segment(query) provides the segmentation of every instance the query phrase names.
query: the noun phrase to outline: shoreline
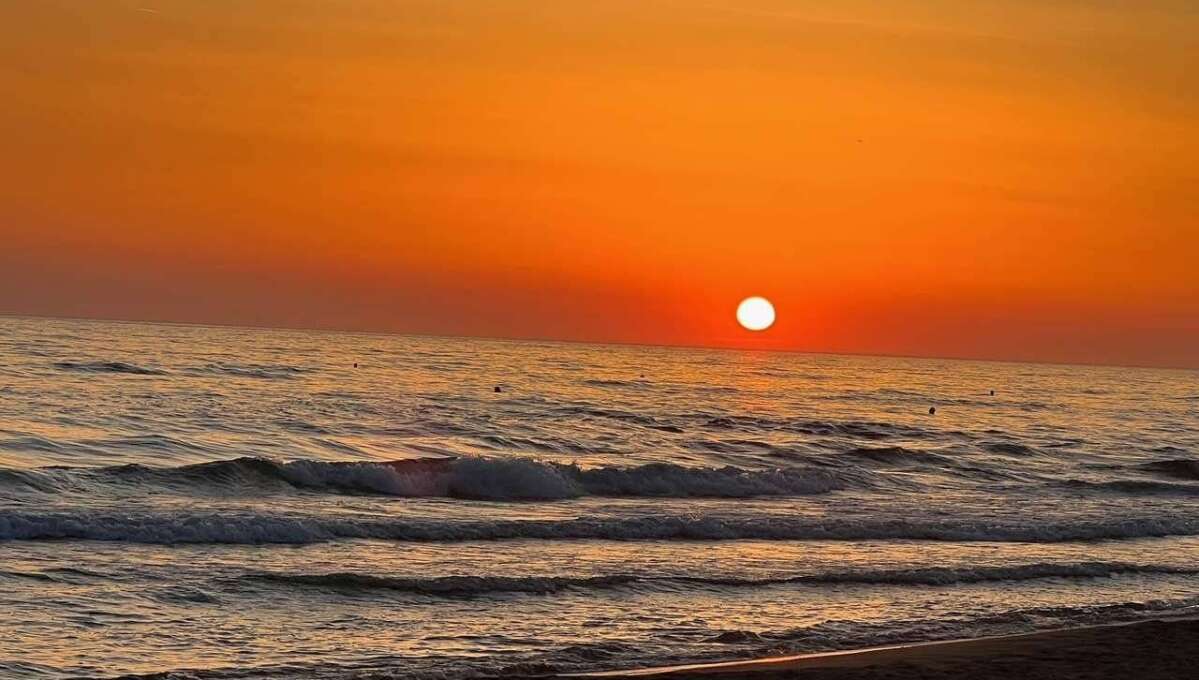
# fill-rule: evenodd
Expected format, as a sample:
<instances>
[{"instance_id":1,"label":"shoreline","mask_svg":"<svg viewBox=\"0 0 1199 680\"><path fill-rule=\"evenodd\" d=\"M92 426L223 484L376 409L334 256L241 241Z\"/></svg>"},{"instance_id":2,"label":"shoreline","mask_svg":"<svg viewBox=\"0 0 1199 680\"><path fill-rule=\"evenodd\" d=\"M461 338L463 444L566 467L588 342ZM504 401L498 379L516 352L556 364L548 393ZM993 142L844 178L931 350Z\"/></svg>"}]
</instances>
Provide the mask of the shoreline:
<instances>
[{"instance_id":1,"label":"shoreline","mask_svg":"<svg viewBox=\"0 0 1199 680\"><path fill-rule=\"evenodd\" d=\"M1081 678L1131 678L1152 680L1187 677L1199 654L1199 612L1135 621L994 636L912 643L719 662L701 663L560 675L556 678L605 679L660 678L667 680L702 678L762 680L793 678L829 680L944 678L968 678L975 680L1010 678L1042 678L1058 680Z\"/></svg>"}]
</instances>

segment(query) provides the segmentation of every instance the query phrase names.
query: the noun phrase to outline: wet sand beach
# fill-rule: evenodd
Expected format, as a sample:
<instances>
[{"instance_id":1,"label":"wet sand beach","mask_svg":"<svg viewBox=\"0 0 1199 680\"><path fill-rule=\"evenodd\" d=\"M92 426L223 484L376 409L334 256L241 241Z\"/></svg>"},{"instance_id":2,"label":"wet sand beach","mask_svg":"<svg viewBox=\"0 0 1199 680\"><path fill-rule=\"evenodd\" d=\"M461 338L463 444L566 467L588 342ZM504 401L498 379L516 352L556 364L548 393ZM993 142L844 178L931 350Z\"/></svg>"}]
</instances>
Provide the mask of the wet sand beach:
<instances>
[{"instance_id":1,"label":"wet sand beach","mask_svg":"<svg viewBox=\"0 0 1199 680\"><path fill-rule=\"evenodd\" d=\"M1195 677L1199 670L1199 618L1171 618L1127 624L1088 627L1015 635L884 647L733 662L574 676L594 678L659 678L668 679L703 678L769 680L907 680L911 679L1030 680L1075 680L1106 679L1169 680Z\"/></svg>"}]
</instances>

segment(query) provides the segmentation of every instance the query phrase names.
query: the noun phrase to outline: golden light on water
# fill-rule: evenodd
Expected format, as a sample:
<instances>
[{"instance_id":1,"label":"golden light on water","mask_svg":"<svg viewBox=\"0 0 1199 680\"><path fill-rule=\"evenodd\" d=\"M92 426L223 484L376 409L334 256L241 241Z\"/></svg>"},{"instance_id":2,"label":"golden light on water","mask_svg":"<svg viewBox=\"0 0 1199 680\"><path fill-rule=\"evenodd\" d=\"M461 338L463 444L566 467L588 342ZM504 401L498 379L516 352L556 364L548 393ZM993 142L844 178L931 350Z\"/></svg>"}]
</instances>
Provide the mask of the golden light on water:
<instances>
[{"instance_id":1,"label":"golden light on water","mask_svg":"<svg viewBox=\"0 0 1199 680\"><path fill-rule=\"evenodd\" d=\"M755 331L764 331L773 325L776 317L775 310L771 302L763 297L755 296L744 299L738 306L736 316L739 324L748 330Z\"/></svg>"}]
</instances>

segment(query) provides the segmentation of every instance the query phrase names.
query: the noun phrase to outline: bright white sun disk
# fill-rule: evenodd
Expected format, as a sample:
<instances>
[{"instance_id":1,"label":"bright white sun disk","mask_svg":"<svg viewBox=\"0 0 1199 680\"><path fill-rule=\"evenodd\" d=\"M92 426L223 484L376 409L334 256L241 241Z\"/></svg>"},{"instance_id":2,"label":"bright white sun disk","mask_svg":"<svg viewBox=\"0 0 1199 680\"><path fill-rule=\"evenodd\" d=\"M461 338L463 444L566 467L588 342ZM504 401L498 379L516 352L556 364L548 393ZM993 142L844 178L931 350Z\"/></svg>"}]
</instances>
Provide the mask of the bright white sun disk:
<instances>
[{"instance_id":1,"label":"bright white sun disk","mask_svg":"<svg viewBox=\"0 0 1199 680\"><path fill-rule=\"evenodd\" d=\"M755 296L747 298L740 303L737 309L736 316L741 326L752 331L762 331L773 325L776 317L773 305L766 298Z\"/></svg>"}]
</instances>

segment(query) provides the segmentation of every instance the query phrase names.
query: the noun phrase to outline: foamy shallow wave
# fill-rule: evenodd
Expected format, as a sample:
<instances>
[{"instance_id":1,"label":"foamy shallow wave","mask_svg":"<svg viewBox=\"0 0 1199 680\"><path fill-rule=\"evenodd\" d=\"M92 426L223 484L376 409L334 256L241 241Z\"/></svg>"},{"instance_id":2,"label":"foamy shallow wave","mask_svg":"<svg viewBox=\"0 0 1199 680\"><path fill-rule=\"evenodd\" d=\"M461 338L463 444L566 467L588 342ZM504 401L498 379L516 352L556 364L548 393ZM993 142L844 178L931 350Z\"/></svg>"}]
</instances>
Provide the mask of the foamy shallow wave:
<instances>
[{"instance_id":1,"label":"foamy shallow wave","mask_svg":"<svg viewBox=\"0 0 1199 680\"><path fill-rule=\"evenodd\" d=\"M1093 606L1051 606L1018 608L1006 612L944 620L915 618L881 623L840 620L833 620L788 630L728 630L713 638L711 642L735 644L769 644L773 654L779 650L810 651L838 648L855 648L947 639L957 639L1078 626L1108 624L1137 621L1199 606L1198 597L1180 597L1134 603L1109 604Z\"/></svg>"},{"instance_id":2,"label":"foamy shallow wave","mask_svg":"<svg viewBox=\"0 0 1199 680\"><path fill-rule=\"evenodd\" d=\"M573 465L518 458L507 459L466 457L375 462L276 461L259 458L243 458L169 468L131 465L97 468L49 468L33 470L0 469L0 485L44 492L84 491L107 484L141 484L165 486L188 492L216 484L223 492L240 489L248 493L299 489L380 494L404 497L444 497L493 500L551 500L590 496L703 497L732 498L820 494L863 482L860 474L802 467L750 470L729 466L721 468L689 467L665 463L623 468L619 467L583 468Z\"/></svg>"},{"instance_id":3,"label":"foamy shallow wave","mask_svg":"<svg viewBox=\"0 0 1199 680\"><path fill-rule=\"evenodd\" d=\"M1007 566L989 566L966 568L920 568L893 570L831 572L785 577L754 579L616 574L587 577L531 576L489 576L393 577L347 572L313 574L299 573L263 573L246 575L243 579L287 586L312 587L345 590L387 590L434 596L459 597L504 593L551 594L566 590L601 590L625 587L647 587L746 588L793 584L814 584L913 585L940 586L998 581L1022 581L1055 578L1093 579L1131 575L1197 575L1199 569L1159 565L1145 565L1117 562L1085 562L1081 563L1041 563Z\"/></svg>"},{"instance_id":4,"label":"foamy shallow wave","mask_svg":"<svg viewBox=\"0 0 1199 680\"><path fill-rule=\"evenodd\" d=\"M1076 626L1140 621L1196 606L1197 598L1179 598L1149 603L1070 607L1028 607L997 614L969 615L948 620L913 617L882 622L836 619L790 629L712 631L702 650L680 648L683 642L705 631L695 627L674 637L674 645L655 644L657 640L639 641L586 638L590 641L543 650L486 655L378 655L357 659L351 664L314 661L247 667L193 668L120 675L123 680L252 680L281 679L360 680L364 678L418 680L477 680L484 678L539 680L568 673L669 665L865 647L1030 632ZM0 662L0 672L9 671L16 677L42 672L52 677L79 677L80 673L45 665Z\"/></svg>"},{"instance_id":5,"label":"foamy shallow wave","mask_svg":"<svg viewBox=\"0 0 1199 680\"><path fill-rule=\"evenodd\" d=\"M231 544L305 544L351 539L426 542L447 542L520 539L543 540L589 539L602 540L908 540L1054 543L1108 539L1199 535L1199 517L1170 516L1113 519L1104 521L1060 519L1043 523L964 518L756 517L705 515L649 515L636 517L465 521L406 519L377 516L338 517L237 512L145 512L0 510L0 540L92 540L155 544L198 543Z\"/></svg>"}]
</instances>

